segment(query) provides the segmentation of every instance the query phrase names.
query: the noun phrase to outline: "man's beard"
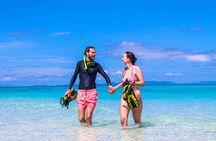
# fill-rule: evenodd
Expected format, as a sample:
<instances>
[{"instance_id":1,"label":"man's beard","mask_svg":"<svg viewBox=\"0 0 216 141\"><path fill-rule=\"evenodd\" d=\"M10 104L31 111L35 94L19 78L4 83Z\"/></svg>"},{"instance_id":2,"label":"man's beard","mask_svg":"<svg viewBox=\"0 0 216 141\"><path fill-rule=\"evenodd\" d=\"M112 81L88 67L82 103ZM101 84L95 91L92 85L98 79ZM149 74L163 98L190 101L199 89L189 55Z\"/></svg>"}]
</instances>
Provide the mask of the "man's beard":
<instances>
[{"instance_id":1,"label":"man's beard","mask_svg":"<svg viewBox=\"0 0 216 141\"><path fill-rule=\"evenodd\" d=\"M93 61L95 58L96 57L89 57L89 60Z\"/></svg>"}]
</instances>

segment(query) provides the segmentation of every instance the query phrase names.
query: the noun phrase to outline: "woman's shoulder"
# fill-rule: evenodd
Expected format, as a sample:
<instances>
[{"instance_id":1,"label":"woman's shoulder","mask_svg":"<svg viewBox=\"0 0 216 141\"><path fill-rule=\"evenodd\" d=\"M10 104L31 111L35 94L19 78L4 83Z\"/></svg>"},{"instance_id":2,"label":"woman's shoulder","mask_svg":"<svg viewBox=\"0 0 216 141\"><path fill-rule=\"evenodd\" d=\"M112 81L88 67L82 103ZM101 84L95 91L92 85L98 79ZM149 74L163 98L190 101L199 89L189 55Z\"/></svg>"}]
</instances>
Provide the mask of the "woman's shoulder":
<instances>
[{"instance_id":1,"label":"woman's shoulder","mask_svg":"<svg viewBox=\"0 0 216 141\"><path fill-rule=\"evenodd\" d=\"M142 72L139 66L134 66L134 72L135 74L140 73Z\"/></svg>"},{"instance_id":2,"label":"woman's shoulder","mask_svg":"<svg viewBox=\"0 0 216 141\"><path fill-rule=\"evenodd\" d=\"M139 66L135 66L134 64L133 68L136 70L140 70L140 67Z\"/></svg>"}]
</instances>

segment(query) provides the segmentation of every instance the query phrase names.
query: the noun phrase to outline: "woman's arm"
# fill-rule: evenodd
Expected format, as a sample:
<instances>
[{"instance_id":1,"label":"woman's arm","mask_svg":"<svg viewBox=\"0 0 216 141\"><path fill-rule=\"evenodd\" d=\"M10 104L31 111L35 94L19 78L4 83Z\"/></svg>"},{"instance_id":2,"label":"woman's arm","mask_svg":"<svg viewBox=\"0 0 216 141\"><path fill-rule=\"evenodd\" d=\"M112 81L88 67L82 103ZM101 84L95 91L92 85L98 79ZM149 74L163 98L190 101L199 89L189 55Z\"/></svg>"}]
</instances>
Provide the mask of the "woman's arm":
<instances>
[{"instance_id":1,"label":"woman's arm","mask_svg":"<svg viewBox=\"0 0 216 141\"><path fill-rule=\"evenodd\" d=\"M122 81L121 83L120 83L113 87L114 90L118 90L117 89L122 87L123 85Z\"/></svg>"},{"instance_id":2,"label":"woman's arm","mask_svg":"<svg viewBox=\"0 0 216 141\"><path fill-rule=\"evenodd\" d=\"M114 86L115 87L109 86L108 89L109 93L113 94L115 91L116 90L121 87L122 87L122 84L124 83L119 83L118 85Z\"/></svg>"}]
</instances>

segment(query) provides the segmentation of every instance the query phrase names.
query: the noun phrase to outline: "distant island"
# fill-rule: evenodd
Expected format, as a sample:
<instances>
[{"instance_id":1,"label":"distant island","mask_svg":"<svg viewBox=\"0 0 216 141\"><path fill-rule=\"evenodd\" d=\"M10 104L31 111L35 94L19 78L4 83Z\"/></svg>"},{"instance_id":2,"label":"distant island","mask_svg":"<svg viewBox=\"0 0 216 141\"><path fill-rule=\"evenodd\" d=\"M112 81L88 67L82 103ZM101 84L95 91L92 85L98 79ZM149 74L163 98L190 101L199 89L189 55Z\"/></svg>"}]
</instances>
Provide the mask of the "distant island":
<instances>
[{"instance_id":1,"label":"distant island","mask_svg":"<svg viewBox=\"0 0 216 141\"><path fill-rule=\"evenodd\" d=\"M145 81L145 86L154 86L158 85L156 86L175 85L216 85L216 81L206 81L194 82L184 83L180 83L168 81ZM0 84L0 87L27 87L25 86L30 87L53 87L57 86L62 87L68 87L68 84L63 84L51 85L47 84L49 85L15 85L9 84L11 85L6 85ZM105 83L97 83L97 85L103 86L104 85L108 85ZM115 85L119 83L113 82L112 85ZM73 85L77 86L78 84L76 83Z\"/></svg>"},{"instance_id":2,"label":"distant island","mask_svg":"<svg viewBox=\"0 0 216 141\"><path fill-rule=\"evenodd\" d=\"M145 85L216 85L216 81L206 81L194 82L184 83L180 83L168 81L147 81L146 80Z\"/></svg>"}]
</instances>

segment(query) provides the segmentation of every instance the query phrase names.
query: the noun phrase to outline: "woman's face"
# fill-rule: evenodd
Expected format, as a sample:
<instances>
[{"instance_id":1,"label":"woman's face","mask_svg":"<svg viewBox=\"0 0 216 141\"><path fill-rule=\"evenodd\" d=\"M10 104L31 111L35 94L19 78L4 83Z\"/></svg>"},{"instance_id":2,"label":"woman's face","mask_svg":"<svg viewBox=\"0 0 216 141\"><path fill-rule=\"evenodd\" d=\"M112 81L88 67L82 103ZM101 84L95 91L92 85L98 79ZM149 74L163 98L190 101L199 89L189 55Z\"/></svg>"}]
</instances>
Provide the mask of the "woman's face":
<instances>
[{"instance_id":1,"label":"woman's face","mask_svg":"<svg viewBox=\"0 0 216 141\"><path fill-rule=\"evenodd\" d=\"M122 63L124 64L128 64L126 63L130 60L129 59L125 53L122 57Z\"/></svg>"}]
</instances>

